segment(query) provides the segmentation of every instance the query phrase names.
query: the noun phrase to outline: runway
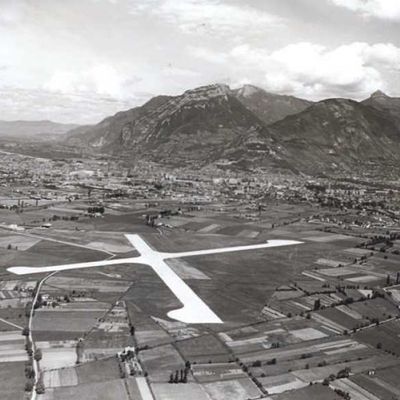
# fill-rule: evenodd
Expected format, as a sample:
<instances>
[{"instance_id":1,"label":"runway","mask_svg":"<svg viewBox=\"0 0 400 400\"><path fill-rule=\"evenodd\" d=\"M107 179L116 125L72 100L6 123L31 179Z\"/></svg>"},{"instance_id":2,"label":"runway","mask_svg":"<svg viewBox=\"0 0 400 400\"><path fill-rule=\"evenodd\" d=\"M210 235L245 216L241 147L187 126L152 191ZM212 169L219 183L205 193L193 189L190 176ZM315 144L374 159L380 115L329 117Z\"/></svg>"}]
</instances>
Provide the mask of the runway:
<instances>
[{"instance_id":1,"label":"runway","mask_svg":"<svg viewBox=\"0 0 400 400\"><path fill-rule=\"evenodd\" d=\"M250 245L181 252L167 253L169 252L159 252L153 249L137 234L129 234L125 235L130 242L140 254L141 256L122 259L109 260L60 265L41 267L35 267L19 266L6 268L10 272L19 275L42 273L86 268L90 268L113 265L130 264L144 264L150 266L158 276L182 303L183 307L172 311L168 312L169 317L178 321L192 324L203 323L208 324L221 323L223 322L193 290L168 266L164 260L186 257L244 251L301 244L302 242L291 240L271 240L265 243Z\"/></svg>"}]
</instances>

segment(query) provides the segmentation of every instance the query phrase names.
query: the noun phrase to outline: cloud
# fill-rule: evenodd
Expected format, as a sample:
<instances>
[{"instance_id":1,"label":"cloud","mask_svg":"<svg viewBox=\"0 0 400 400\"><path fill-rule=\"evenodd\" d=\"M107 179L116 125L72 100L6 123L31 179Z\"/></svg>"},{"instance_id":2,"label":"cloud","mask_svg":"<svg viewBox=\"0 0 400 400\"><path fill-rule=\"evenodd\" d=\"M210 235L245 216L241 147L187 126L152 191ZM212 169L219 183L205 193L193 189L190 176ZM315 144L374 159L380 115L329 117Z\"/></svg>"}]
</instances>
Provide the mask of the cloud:
<instances>
[{"instance_id":1,"label":"cloud","mask_svg":"<svg viewBox=\"0 0 400 400\"><path fill-rule=\"evenodd\" d=\"M218 64L222 64L226 62L227 62L227 54L226 54L222 52L216 52L208 48L202 47L189 46L189 51L190 55L196 58L201 59L207 62Z\"/></svg>"},{"instance_id":2,"label":"cloud","mask_svg":"<svg viewBox=\"0 0 400 400\"><path fill-rule=\"evenodd\" d=\"M125 96L126 82L128 78L125 78L112 66L105 64L97 64L85 70L76 72L61 70L54 72L50 79L44 86L44 89L55 92L67 93L80 92L93 92L102 95L107 95L120 98Z\"/></svg>"},{"instance_id":3,"label":"cloud","mask_svg":"<svg viewBox=\"0 0 400 400\"><path fill-rule=\"evenodd\" d=\"M279 86L284 85L283 89L293 87L294 91L299 92L313 96L324 95L328 93L335 94L345 93L354 95L355 94L368 92L382 85L382 80L379 71L372 66L375 56L373 48L363 43L355 43L338 47L332 50L328 50L324 47L310 43L301 43L288 46L272 53L268 58L268 62L271 66L271 71L277 71L280 77L283 73L286 79L281 83L274 79L274 75L270 73L266 75L266 82L269 87L275 87L279 90Z\"/></svg>"},{"instance_id":4,"label":"cloud","mask_svg":"<svg viewBox=\"0 0 400 400\"><path fill-rule=\"evenodd\" d=\"M316 99L334 96L342 96L360 98L378 89L386 89L387 85L385 78L388 72L399 74L400 56L400 49L392 44L379 43L372 45L360 42L356 42L330 49L324 46L307 42L289 45L274 51L270 51L245 45L236 46L219 58L225 61L224 68L229 69L230 74L236 82L250 81L274 92L291 94ZM211 62L214 58L208 53L199 50L192 54ZM214 57L218 57L217 52Z\"/></svg>"},{"instance_id":5,"label":"cloud","mask_svg":"<svg viewBox=\"0 0 400 400\"><path fill-rule=\"evenodd\" d=\"M387 20L391 20L396 21L400 20L400 0L329 0L334 4L351 10L360 14L364 17L374 17Z\"/></svg>"},{"instance_id":6,"label":"cloud","mask_svg":"<svg viewBox=\"0 0 400 400\"><path fill-rule=\"evenodd\" d=\"M176 26L182 31L189 34L195 34L202 33L212 35L216 34L223 35L239 35L242 33L258 32L272 29L283 25L283 19L279 17L258 9L245 5L239 6L218 0L147 0L143 3L133 2L131 9L131 13L135 14L147 12L154 16L164 20L172 25Z\"/></svg>"},{"instance_id":7,"label":"cloud","mask_svg":"<svg viewBox=\"0 0 400 400\"><path fill-rule=\"evenodd\" d=\"M0 26L3 25L11 26L15 24L20 21L23 14L26 10L26 5L22 2L15 1L13 2L7 2L1 3L0 22Z\"/></svg>"},{"instance_id":8,"label":"cloud","mask_svg":"<svg viewBox=\"0 0 400 400\"><path fill-rule=\"evenodd\" d=\"M400 49L392 44L383 44L381 43L366 47L364 43L363 53L366 63L370 63L376 65L380 64L391 70L395 71L400 72Z\"/></svg>"},{"instance_id":9,"label":"cloud","mask_svg":"<svg viewBox=\"0 0 400 400\"><path fill-rule=\"evenodd\" d=\"M326 31L323 16L311 15L303 6L302 11L315 22L311 28L303 26L305 15L289 13L275 1L207 0L74 0L64 1L0 0L0 89L9 96L9 102L3 94L0 106L3 118L66 119L67 113L72 121L90 121L139 104L154 95L163 94L176 95L188 89L213 82L221 82L233 85L252 83L273 91L313 98L328 96L346 96L358 98L375 89L387 89L394 94L400 90L399 69L399 49L392 43L379 43L374 45L356 43L359 27L344 34L350 45L327 47L312 43L320 32L325 44L331 39L340 44L340 36ZM377 3L365 0L327 0L350 7L361 13L361 5ZM376 40L391 42L390 34L396 30L392 23ZM304 43L292 43L297 34ZM372 41L371 31L362 35ZM331 6L331 11L342 14L341 10ZM20 103L20 116L14 111ZM277 17L278 9L285 18ZM87 99L87 111L84 103Z\"/></svg>"}]
</instances>

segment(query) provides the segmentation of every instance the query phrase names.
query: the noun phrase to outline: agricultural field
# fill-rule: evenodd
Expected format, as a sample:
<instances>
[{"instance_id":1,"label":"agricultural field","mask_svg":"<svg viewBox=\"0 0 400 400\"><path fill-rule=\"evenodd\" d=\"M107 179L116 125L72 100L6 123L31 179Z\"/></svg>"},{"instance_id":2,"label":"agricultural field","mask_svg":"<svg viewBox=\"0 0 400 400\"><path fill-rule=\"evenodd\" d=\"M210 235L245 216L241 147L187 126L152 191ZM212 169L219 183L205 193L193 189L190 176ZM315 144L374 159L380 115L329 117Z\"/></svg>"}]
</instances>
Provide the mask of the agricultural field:
<instances>
[{"instance_id":1,"label":"agricultural field","mask_svg":"<svg viewBox=\"0 0 400 400\"><path fill-rule=\"evenodd\" d=\"M225 362L231 357L226 346L214 335L203 335L198 337L180 341L177 343L177 347L182 355L188 360L195 361L198 363L207 363L210 361L214 363Z\"/></svg>"},{"instance_id":2,"label":"agricultural field","mask_svg":"<svg viewBox=\"0 0 400 400\"><path fill-rule=\"evenodd\" d=\"M122 400L131 400L123 380L119 379L115 380L109 380L105 382L82 384L76 386L72 386L49 389L43 396L40 396L40 400L68 400L76 398L91 400L108 400L115 398Z\"/></svg>"},{"instance_id":3,"label":"agricultural field","mask_svg":"<svg viewBox=\"0 0 400 400\"><path fill-rule=\"evenodd\" d=\"M184 368L185 363L177 350L171 345L165 345L140 352L139 358L144 368L148 373L151 382L168 382L171 373Z\"/></svg>"},{"instance_id":4,"label":"agricultural field","mask_svg":"<svg viewBox=\"0 0 400 400\"><path fill-rule=\"evenodd\" d=\"M316 399L333 400L337 400L337 395L331 390L327 387L320 384L313 384L315 385L305 387L297 390L271 396L269 397L273 400L305 400Z\"/></svg>"},{"instance_id":5,"label":"agricultural field","mask_svg":"<svg viewBox=\"0 0 400 400\"><path fill-rule=\"evenodd\" d=\"M13 363L27 361L28 357L25 350L25 337L22 335L20 330L16 331L10 331L6 330L0 333L0 363Z\"/></svg>"},{"instance_id":6,"label":"agricultural field","mask_svg":"<svg viewBox=\"0 0 400 400\"><path fill-rule=\"evenodd\" d=\"M399 320L395 320L390 322L376 326L370 329L363 330L356 333L355 335L358 340L380 349L391 354L395 354L400 357L400 340L399 336L400 322Z\"/></svg>"},{"instance_id":7,"label":"agricultural field","mask_svg":"<svg viewBox=\"0 0 400 400\"><path fill-rule=\"evenodd\" d=\"M207 393L201 385L191 382L184 385L173 385L166 383L155 383L151 384L152 391L154 394L155 400L184 400L188 399L197 400L209 400L210 398Z\"/></svg>"},{"instance_id":8,"label":"agricultural field","mask_svg":"<svg viewBox=\"0 0 400 400\"><path fill-rule=\"evenodd\" d=\"M0 364L1 395L1 398L5 400L24 400L24 391L25 379L24 374L25 362L9 362L5 364Z\"/></svg>"},{"instance_id":9,"label":"agricultural field","mask_svg":"<svg viewBox=\"0 0 400 400\"><path fill-rule=\"evenodd\" d=\"M388 383L380 371L388 371L390 377L398 366L398 312L395 285L391 295L383 291L375 292L376 285L384 286L388 278L393 283L396 276L395 262L397 255L358 247L366 239L343 232L325 232L323 226L298 220L295 206L272 207L271 214L261 221L250 221L233 218L228 209L218 212L208 210L161 218L164 225L152 227L144 223L143 214L151 212L138 202L130 207L128 203L114 204L102 218L89 218L81 214L82 206L60 205L23 216L23 221L31 221L32 227L24 231L0 232L0 365L19 367L21 396L27 380L24 375L25 364L30 358L25 348L26 337L21 334L27 325L37 284L43 279L32 320L32 337L41 354L39 365L44 392L37 400L95 399L158 400L213 400L263 398L271 400L336 399L335 388L360 393L366 390L384 398L397 390L396 377ZM191 297L197 296L216 317L215 322L191 323L173 316L183 306L175 288L167 285L163 273L149 259L132 262L132 258L142 256L141 249L128 234L138 234L153 254L185 253L165 260L165 268L186 286ZM68 266L75 263L86 266L17 276L6 269L12 266L37 267ZM56 219L47 230L32 222L52 218L52 214L79 216L78 220ZM292 245L264 246L272 241L295 241ZM319 384L329 377L334 379L329 386ZM374 379L368 375L372 364L376 372ZM231 253L231 247L249 246ZM281 219L282 224L272 230L272 225ZM351 376L340 377L349 367ZM12 238L11 249L6 241Z\"/></svg>"},{"instance_id":10,"label":"agricultural field","mask_svg":"<svg viewBox=\"0 0 400 400\"><path fill-rule=\"evenodd\" d=\"M362 374L351 376L350 381L352 382L360 388L359 392L365 391L378 398L382 400L391 400L396 397L400 395L400 390L394 386L385 381L378 376L374 375Z\"/></svg>"},{"instance_id":11,"label":"agricultural field","mask_svg":"<svg viewBox=\"0 0 400 400\"><path fill-rule=\"evenodd\" d=\"M248 378L243 378L241 379L227 380L216 382L203 384L203 387L207 393L208 393L212 400L221 400L229 398L232 398L240 400L245 400L249 398L257 397L261 394L259 390L253 382Z\"/></svg>"}]
</instances>

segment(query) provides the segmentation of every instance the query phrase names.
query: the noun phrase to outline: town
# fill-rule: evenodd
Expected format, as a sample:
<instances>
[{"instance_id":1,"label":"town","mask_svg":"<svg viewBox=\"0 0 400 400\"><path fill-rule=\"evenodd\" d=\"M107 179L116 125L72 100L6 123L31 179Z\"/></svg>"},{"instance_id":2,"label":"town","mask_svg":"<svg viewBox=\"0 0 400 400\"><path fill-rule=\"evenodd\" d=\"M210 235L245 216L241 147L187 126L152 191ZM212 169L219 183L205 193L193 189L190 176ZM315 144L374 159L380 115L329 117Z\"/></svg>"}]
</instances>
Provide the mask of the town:
<instances>
[{"instance_id":1,"label":"town","mask_svg":"<svg viewBox=\"0 0 400 400\"><path fill-rule=\"evenodd\" d=\"M1 221L0 346L1 380L6 384L6 399L29 398L34 392L38 399L101 398L98 393L128 399L189 398L218 400L229 396L236 399L302 399L307 397L334 399L394 399L400 392L397 379L399 363L400 239L399 182L348 179L304 178L296 176L252 175L226 170L189 171L182 169L165 170L150 162L131 168L123 161L94 157L63 159L39 158L5 151L1 160ZM166 260L169 266L216 314L221 322L193 324L171 319L166 315L180 304L173 293L142 264L133 265L117 259L135 256L138 252L125 235L138 232L154 249L165 251L200 250L199 255ZM202 255L200 249L258 244L273 239L295 240L296 246L259 249L244 252ZM12 271L20 266L42 267L67 263L95 264L94 268L16 276Z\"/></svg>"}]
</instances>

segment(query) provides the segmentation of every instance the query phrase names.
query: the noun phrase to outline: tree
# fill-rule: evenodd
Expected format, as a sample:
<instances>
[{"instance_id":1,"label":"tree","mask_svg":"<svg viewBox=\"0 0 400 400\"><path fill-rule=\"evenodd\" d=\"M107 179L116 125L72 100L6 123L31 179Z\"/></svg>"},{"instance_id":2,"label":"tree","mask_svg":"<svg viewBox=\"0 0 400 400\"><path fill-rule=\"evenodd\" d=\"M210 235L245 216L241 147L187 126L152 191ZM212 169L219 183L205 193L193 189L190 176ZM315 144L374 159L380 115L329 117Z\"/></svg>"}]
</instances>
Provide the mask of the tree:
<instances>
[{"instance_id":1,"label":"tree","mask_svg":"<svg viewBox=\"0 0 400 400\"><path fill-rule=\"evenodd\" d=\"M337 380L338 379L348 378L351 371L350 368L347 367L343 369L338 372L336 378L337 376Z\"/></svg>"},{"instance_id":2,"label":"tree","mask_svg":"<svg viewBox=\"0 0 400 400\"><path fill-rule=\"evenodd\" d=\"M43 383L38 382L37 387L36 385L36 390L37 394L44 394L45 392L45 387Z\"/></svg>"},{"instance_id":3,"label":"tree","mask_svg":"<svg viewBox=\"0 0 400 400\"><path fill-rule=\"evenodd\" d=\"M10 244L8 244L7 249L10 250L12 249L12 245Z\"/></svg>"},{"instance_id":4,"label":"tree","mask_svg":"<svg viewBox=\"0 0 400 400\"><path fill-rule=\"evenodd\" d=\"M34 306L34 309L37 309L39 308L43 305L44 301L43 303L43 298L41 294L39 292L38 298L37 296L37 300Z\"/></svg>"},{"instance_id":5,"label":"tree","mask_svg":"<svg viewBox=\"0 0 400 400\"><path fill-rule=\"evenodd\" d=\"M28 355L31 356L33 355L32 345L31 341L27 341L26 345L25 345Z\"/></svg>"},{"instance_id":6,"label":"tree","mask_svg":"<svg viewBox=\"0 0 400 400\"><path fill-rule=\"evenodd\" d=\"M35 372L32 366L33 365L26 365L25 368L25 377L28 379L34 379L35 376Z\"/></svg>"},{"instance_id":7,"label":"tree","mask_svg":"<svg viewBox=\"0 0 400 400\"><path fill-rule=\"evenodd\" d=\"M39 349L36 349L34 356L34 358L37 362L41 360L42 358L42 353L41 349L37 348Z\"/></svg>"},{"instance_id":8,"label":"tree","mask_svg":"<svg viewBox=\"0 0 400 400\"><path fill-rule=\"evenodd\" d=\"M319 310L321 306L321 304L320 299L316 299L314 302L314 311Z\"/></svg>"},{"instance_id":9,"label":"tree","mask_svg":"<svg viewBox=\"0 0 400 400\"><path fill-rule=\"evenodd\" d=\"M25 385L25 391L28 392L32 392L33 388L34 385L32 380L30 380L26 382Z\"/></svg>"}]
</instances>

